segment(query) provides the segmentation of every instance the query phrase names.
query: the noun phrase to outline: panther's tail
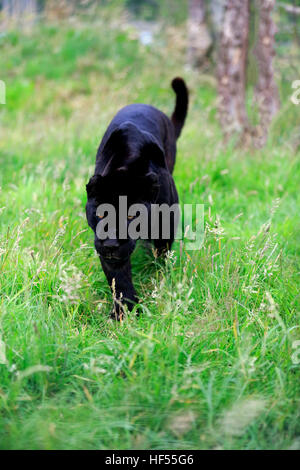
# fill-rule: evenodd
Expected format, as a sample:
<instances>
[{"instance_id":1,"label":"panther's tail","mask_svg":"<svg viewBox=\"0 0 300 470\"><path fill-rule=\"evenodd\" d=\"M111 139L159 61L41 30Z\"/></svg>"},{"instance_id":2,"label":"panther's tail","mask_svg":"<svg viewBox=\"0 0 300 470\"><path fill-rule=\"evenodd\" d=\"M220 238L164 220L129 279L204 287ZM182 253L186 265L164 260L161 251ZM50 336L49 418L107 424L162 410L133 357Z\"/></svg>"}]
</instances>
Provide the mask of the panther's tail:
<instances>
[{"instance_id":1,"label":"panther's tail","mask_svg":"<svg viewBox=\"0 0 300 470\"><path fill-rule=\"evenodd\" d=\"M188 91L185 83L183 79L179 77L172 79L172 87L176 94L176 102L174 111L172 115L171 120L174 126L176 138L180 136L181 131L184 124L188 109Z\"/></svg>"}]
</instances>

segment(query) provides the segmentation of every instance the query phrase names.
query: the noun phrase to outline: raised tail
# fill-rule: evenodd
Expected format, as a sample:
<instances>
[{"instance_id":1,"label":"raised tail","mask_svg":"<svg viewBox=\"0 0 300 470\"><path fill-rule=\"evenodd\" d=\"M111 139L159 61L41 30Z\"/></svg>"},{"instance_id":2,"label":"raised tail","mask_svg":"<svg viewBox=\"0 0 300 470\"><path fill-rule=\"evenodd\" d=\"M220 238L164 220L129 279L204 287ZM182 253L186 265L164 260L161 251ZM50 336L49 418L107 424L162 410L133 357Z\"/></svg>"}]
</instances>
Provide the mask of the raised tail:
<instances>
[{"instance_id":1,"label":"raised tail","mask_svg":"<svg viewBox=\"0 0 300 470\"><path fill-rule=\"evenodd\" d=\"M172 115L171 120L174 126L175 130L176 139L179 138L183 126L187 115L188 107L188 90L185 83L183 79L179 77L177 77L172 80L172 87L176 95L176 102L174 111Z\"/></svg>"}]
</instances>

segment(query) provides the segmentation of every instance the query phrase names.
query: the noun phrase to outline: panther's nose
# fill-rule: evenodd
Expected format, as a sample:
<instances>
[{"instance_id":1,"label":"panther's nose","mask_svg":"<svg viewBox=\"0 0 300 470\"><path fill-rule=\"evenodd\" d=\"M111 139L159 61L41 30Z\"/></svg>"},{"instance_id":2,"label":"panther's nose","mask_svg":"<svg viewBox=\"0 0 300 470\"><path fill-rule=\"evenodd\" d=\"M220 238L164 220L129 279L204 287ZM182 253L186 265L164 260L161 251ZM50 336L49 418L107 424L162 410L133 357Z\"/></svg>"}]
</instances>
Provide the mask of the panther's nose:
<instances>
[{"instance_id":1,"label":"panther's nose","mask_svg":"<svg viewBox=\"0 0 300 470\"><path fill-rule=\"evenodd\" d=\"M107 238L107 239L103 241L103 246L106 248L117 248L119 247L119 243L117 239L111 239Z\"/></svg>"}]
</instances>

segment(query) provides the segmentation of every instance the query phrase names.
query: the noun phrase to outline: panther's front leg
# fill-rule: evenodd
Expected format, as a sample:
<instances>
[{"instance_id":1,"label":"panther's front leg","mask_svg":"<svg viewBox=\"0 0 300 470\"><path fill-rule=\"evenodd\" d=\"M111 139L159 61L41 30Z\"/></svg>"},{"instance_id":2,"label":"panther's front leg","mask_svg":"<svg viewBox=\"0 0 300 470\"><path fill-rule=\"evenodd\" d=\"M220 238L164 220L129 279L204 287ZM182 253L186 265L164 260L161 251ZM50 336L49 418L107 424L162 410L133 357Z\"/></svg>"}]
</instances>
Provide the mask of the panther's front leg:
<instances>
[{"instance_id":1,"label":"panther's front leg","mask_svg":"<svg viewBox=\"0 0 300 470\"><path fill-rule=\"evenodd\" d=\"M132 281L130 258L124 262L122 261L116 263L112 263L100 256L101 265L106 276L112 292L114 300L114 305L111 313L111 317L117 320L121 320L124 314L124 305L126 305L130 312L138 301Z\"/></svg>"}]
</instances>

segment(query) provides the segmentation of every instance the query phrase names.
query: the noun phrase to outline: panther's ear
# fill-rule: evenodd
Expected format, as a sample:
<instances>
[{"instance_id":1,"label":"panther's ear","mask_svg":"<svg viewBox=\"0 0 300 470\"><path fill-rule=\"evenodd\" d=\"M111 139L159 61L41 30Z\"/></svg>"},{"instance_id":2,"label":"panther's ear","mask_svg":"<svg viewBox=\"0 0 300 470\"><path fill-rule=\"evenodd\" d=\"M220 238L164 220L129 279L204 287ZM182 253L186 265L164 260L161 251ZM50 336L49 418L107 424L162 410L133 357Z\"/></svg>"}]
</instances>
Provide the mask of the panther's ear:
<instances>
[{"instance_id":1,"label":"panther's ear","mask_svg":"<svg viewBox=\"0 0 300 470\"><path fill-rule=\"evenodd\" d=\"M96 197L96 196L99 191L99 189L103 180L102 176L97 174L91 177L86 187L87 194L89 199L92 198Z\"/></svg>"},{"instance_id":2,"label":"panther's ear","mask_svg":"<svg viewBox=\"0 0 300 470\"><path fill-rule=\"evenodd\" d=\"M99 172L102 176L106 176L117 170L118 168L122 167L122 159L129 154L127 139L128 141L128 129L123 126L113 131L110 136L105 145L102 151L102 163Z\"/></svg>"}]
</instances>

